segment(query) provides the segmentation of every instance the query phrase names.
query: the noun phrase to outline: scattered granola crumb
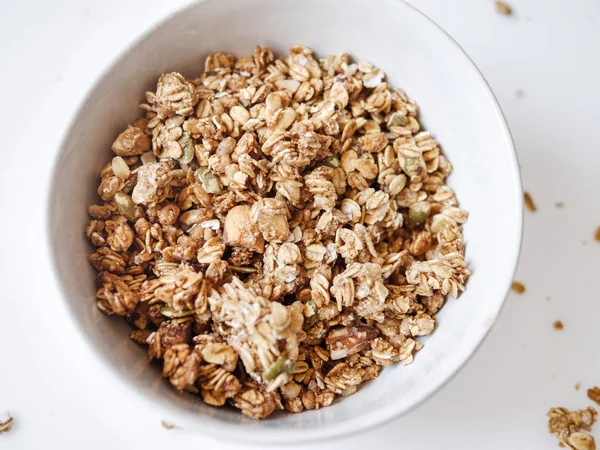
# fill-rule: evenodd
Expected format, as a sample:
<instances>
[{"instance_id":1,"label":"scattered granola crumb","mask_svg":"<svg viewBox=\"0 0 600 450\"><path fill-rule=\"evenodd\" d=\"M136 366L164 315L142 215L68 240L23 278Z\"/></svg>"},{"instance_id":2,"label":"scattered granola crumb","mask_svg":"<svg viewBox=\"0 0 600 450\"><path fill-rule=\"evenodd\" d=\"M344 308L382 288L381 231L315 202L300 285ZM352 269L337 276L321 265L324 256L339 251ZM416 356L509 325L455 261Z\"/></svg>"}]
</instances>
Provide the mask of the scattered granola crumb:
<instances>
[{"instance_id":1,"label":"scattered granola crumb","mask_svg":"<svg viewBox=\"0 0 600 450\"><path fill-rule=\"evenodd\" d=\"M512 291L518 294L523 294L526 290L526 288L524 284L518 281L514 281L511 286Z\"/></svg>"},{"instance_id":2,"label":"scattered granola crumb","mask_svg":"<svg viewBox=\"0 0 600 450\"><path fill-rule=\"evenodd\" d=\"M10 413L10 411L5 411L4 413L0 414L0 434L2 434L8 432L12 429L13 421L14 420Z\"/></svg>"},{"instance_id":3,"label":"scattered granola crumb","mask_svg":"<svg viewBox=\"0 0 600 450\"><path fill-rule=\"evenodd\" d=\"M516 97L521 98L525 97L524 96L524 91L521 89L517 89L515 93Z\"/></svg>"},{"instance_id":4,"label":"scattered granola crumb","mask_svg":"<svg viewBox=\"0 0 600 450\"><path fill-rule=\"evenodd\" d=\"M495 5L496 9L497 12L507 16L512 16L513 12L512 8L506 3L502 1L495 1Z\"/></svg>"},{"instance_id":5,"label":"scattered granola crumb","mask_svg":"<svg viewBox=\"0 0 600 450\"><path fill-rule=\"evenodd\" d=\"M594 237L595 240L599 242L600 242L600 227L598 227L595 232Z\"/></svg>"},{"instance_id":6,"label":"scattered granola crumb","mask_svg":"<svg viewBox=\"0 0 600 450\"><path fill-rule=\"evenodd\" d=\"M530 194L526 191L524 193L524 198L525 206L532 212L538 211L537 210L537 208Z\"/></svg>"},{"instance_id":7,"label":"scattered granola crumb","mask_svg":"<svg viewBox=\"0 0 600 450\"><path fill-rule=\"evenodd\" d=\"M176 426L171 423L164 420L163 420L160 422L162 427L168 430L175 428L175 427Z\"/></svg>"},{"instance_id":8,"label":"scattered granola crumb","mask_svg":"<svg viewBox=\"0 0 600 450\"><path fill-rule=\"evenodd\" d=\"M563 208L565 205L565 203L563 202L556 202L555 205L557 208Z\"/></svg>"},{"instance_id":9,"label":"scattered granola crumb","mask_svg":"<svg viewBox=\"0 0 600 450\"><path fill-rule=\"evenodd\" d=\"M587 390L587 395L591 400L600 405L600 388L596 386Z\"/></svg>"},{"instance_id":10,"label":"scattered granola crumb","mask_svg":"<svg viewBox=\"0 0 600 450\"><path fill-rule=\"evenodd\" d=\"M574 387L575 387L575 390L578 391L579 391L581 387L581 383L579 382L577 382Z\"/></svg>"},{"instance_id":11,"label":"scattered granola crumb","mask_svg":"<svg viewBox=\"0 0 600 450\"><path fill-rule=\"evenodd\" d=\"M559 320L558 320L553 323L553 328L556 330L563 330L564 328L564 327L563 323Z\"/></svg>"},{"instance_id":12,"label":"scattered granola crumb","mask_svg":"<svg viewBox=\"0 0 600 450\"><path fill-rule=\"evenodd\" d=\"M596 450L595 442L592 436L585 433L581 433L581 430L590 431L597 418L598 413L592 406L582 410L573 411L560 407L554 407L549 410L547 414L549 418L548 425L548 431L559 439L558 447L566 447L575 450Z\"/></svg>"}]
</instances>

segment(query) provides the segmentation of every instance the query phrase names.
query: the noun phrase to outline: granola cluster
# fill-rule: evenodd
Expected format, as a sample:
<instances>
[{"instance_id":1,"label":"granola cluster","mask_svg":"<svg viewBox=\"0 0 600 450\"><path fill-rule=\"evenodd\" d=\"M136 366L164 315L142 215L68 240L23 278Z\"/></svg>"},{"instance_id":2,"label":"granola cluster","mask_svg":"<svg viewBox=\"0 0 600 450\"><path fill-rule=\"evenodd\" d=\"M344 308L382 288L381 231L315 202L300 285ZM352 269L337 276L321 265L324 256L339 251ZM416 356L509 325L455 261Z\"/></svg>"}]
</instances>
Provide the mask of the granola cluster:
<instances>
[{"instance_id":1,"label":"granola cluster","mask_svg":"<svg viewBox=\"0 0 600 450\"><path fill-rule=\"evenodd\" d=\"M285 59L276 59L268 47L257 47L253 55L237 59L231 54L217 53L206 58L204 73L194 80L174 72L160 76L155 92L147 92L143 116L127 127L112 144L114 158L102 170L98 192L101 202L88 208L92 219L85 233L96 250L89 259L98 272L98 307L105 313L125 316L135 327L131 339L148 346L149 359L162 361L162 373L176 388L198 394L209 405L231 405L252 418L264 418L276 410L295 412L331 405L336 396L349 396L365 381L377 377L383 367L400 361L409 365L422 345L418 339L435 331L435 314L443 306L447 293L456 298L470 274L465 264L462 225L469 215L457 207L456 197L445 181L453 169L430 134L419 126L417 105L400 90L389 87L383 71L365 62L351 63L347 54L318 59L308 47L294 46Z\"/></svg>"},{"instance_id":2,"label":"granola cluster","mask_svg":"<svg viewBox=\"0 0 600 450\"><path fill-rule=\"evenodd\" d=\"M582 430L589 432L596 420L598 415L597 411L592 406L582 410L571 411L565 408L559 407L554 407L549 410L547 414L549 418L548 425L548 431L559 439L559 446L575 450L596 450L596 446L594 438L590 434L582 432Z\"/></svg>"}]
</instances>

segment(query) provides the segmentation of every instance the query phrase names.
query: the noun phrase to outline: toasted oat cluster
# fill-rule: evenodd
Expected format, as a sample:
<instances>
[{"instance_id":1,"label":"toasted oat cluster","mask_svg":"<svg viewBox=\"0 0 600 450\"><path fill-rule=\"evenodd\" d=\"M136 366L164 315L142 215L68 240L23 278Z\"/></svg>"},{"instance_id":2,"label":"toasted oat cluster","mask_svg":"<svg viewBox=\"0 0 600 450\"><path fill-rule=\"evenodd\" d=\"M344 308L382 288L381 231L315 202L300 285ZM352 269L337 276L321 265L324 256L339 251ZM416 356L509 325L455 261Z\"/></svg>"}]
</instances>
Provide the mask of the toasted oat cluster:
<instances>
[{"instance_id":1,"label":"toasted oat cluster","mask_svg":"<svg viewBox=\"0 0 600 450\"><path fill-rule=\"evenodd\" d=\"M548 427L548 431L559 439L559 446L575 450L596 450L596 446L594 438L589 434L581 431L590 431L597 418L598 413L592 406L582 410L570 411L568 409L560 407L550 408L547 414L549 418Z\"/></svg>"},{"instance_id":2,"label":"toasted oat cluster","mask_svg":"<svg viewBox=\"0 0 600 450\"><path fill-rule=\"evenodd\" d=\"M163 375L178 389L198 394L209 405L231 405L252 418L264 418L280 408L294 413L330 405L336 396L349 396L365 381L377 377L383 366L401 361L408 365L422 345L417 338L433 333L436 314L449 294L455 298L470 274L465 265L462 226L469 214L457 207L456 197L445 181L453 169L434 140L417 122L418 106L400 89L392 89L384 80L385 72L365 62L351 63L347 54L318 59L308 47L294 46L285 59L276 59L269 47L257 47L253 55L237 59L231 54L217 53L206 58L205 72L193 80L175 72L160 76L155 92L147 92L144 115L123 131L112 144L114 158L102 170L98 194L102 202L88 208L92 219L85 233L96 248L89 260L98 271L98 307L105 313L125 316L136 328L130 338L148 346L149 359L161 361Z\"/></svg>"}]
</instances>

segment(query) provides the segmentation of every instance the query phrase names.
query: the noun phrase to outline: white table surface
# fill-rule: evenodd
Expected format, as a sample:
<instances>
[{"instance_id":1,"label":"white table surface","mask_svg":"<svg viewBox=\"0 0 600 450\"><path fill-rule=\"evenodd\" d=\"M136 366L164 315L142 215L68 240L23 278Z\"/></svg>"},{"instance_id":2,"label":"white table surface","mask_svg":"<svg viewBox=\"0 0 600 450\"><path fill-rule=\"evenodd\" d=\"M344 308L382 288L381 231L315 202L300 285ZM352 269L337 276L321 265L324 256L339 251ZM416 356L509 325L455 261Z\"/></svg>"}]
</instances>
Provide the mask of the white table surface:
<instances>
[{"instance_id":1,"label":"white table surface","mask_svg":"<svg viewBox=\"0 0 600 450\"><path fill-rule=\"evenodd\" d=\"M595 285L600 269L600 243L594 241L593 232L600 223L600 106L600 3L596 0L512 0L515 15L509 18L496 14L492 0L412 0L414 4L445 28L467 51L485 75L503 107L518 149L524 185L538 204L538 213L526 213L523 251L517 277L528 289L524 295L511 294L495 328L469 364L443 389L411 413L384 426L353 438L309 446L315 449L389 448L448 449L557 449L555 440L546 433L546 411L550 406L584 407L590 404L583 389L600 383L600 296ZM189 0L19 1L0 1L0 120L1 133L0 196L0 411L9 408L16 420L12 432L0 436L0 449L76 449L199 448L230 449L234 446L190 435L184 429L167 431L160 426L161 417L127 404L125 388L93 377L94 367L79 367L77 354L88 349L79 342L68 342L61 332L66 323L55 318L62 307L47 267L35 261L47 251L41 244L48 180L58 139L75 104L89 86L91 76L138 34ZM77 68L77 55L102 41L97 67ZM559 318L565 325L564 331L553 331L552 323ZM79 71L87 74L74 82L68 75ZM566 205L561 210L554 205L559 200ZM581 392L574 389L575 382L581 382ZM600 425L596 425L596 436L600 442Z\"/></svg>"}]
</instances>

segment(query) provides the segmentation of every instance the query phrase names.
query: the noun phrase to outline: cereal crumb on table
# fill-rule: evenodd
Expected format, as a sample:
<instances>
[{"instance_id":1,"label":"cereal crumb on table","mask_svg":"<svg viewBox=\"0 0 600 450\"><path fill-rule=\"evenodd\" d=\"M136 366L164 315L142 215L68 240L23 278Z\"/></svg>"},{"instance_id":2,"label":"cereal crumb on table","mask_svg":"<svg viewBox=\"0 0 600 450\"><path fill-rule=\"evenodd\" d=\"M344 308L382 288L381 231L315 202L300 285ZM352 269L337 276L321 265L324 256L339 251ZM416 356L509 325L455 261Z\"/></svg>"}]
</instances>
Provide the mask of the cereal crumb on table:
<instances>
[{"instance_id":1,"label":"cereal crumb on table","mask_svg":"<svg viewBox=\"0 0 600 450\"><path fill-rule=\"evenodd\" d=\"M176 426L171 423L164 420L163 420L160 422L162 427L168 430L175 428L175 427Z\"/></svg>"},{"instance_id":2,"label":"cereal crumb on table","mask_svg":"<svg viewBox=\"0 0 600 450\"><path fill-rule=\"evenodd\" d=\"M563 330L564 328L564 327L563 323L559 320L558 320L553 323L553 328L556 330Z\"/></svg>"},{"instance_id":3,"label":"cereal crumb on table","mask_svg":"<svg viewBox=\"0 0 600 450\"><path fill-rule=\"evenodd\" d=\"M501 14L508 16L512 16L513 12L512 8L506 3L502 1L497 0L495 3L496 11Z\"/></svg>"},{"instance_id":4,"label":"cereal crumb on table","mask_svg":"<svg viewBox=\"0 0 600 450\"><path fill-rule=\"evenodd\" d=\"M599 242L600 242L600 227L598 227L595 232L594 237L595 240Z\"/></svg>"},{"instance_id":5,"label":"cereal crumb on table","mask_svg":"<svg viewBox=\"0 0 600 450\"><path fill-rule=\"evenodd\" d=\"M579 391L581 387L581 383L579 382L577 382L574 387L576 391Z\"/></svg>"},{"instance_id":6,"label":"cereal crumb on table","mask_svg":"<svg viewBox=\"0 0 600 450\"><path fill-rule=\"evenodd\" d=\"M524 201L525 205L529 211L533 212L537 211L537 208L530 194L526 191L524 193Z\"/></svg>"},{"instance_id":7,"label":"cereal crumb on table","mask_svg":"<svg viewBox=\"0 0 600 450\"><path fill-rule=\"evenodd\" d=\"M597 418L598 413L592 406L586 409L573 411L560 407L550 408L547 414L549 419L548 424L548 431L559 439L558 447L565 447L575 450L596 450L595 442L593 437L580 431L590 431Z\"/></svg>"},{"instance_id":8,"label":"cereal crumb on table","mask_svg":"<svg viewBox=\"0 0 600 450\"><path fill-rule=\"evenodd\" d=\"M600 405L600 388L596 386L587 390L587 395L591 400Z\"/></svg>"},{"instance_id":9,"label":"cereal crumb on table","mask_svg":"<svg viewBox=\"0 0 600 450\"><path fill-rule=\"evenodd\" d=\"M557 208L563 208L565 205L565 203L563 202L556 202L555 205Z\"/></svg>"},{"instance_id":10,"label":"cereal crumb on table","mask_svg":"<svg viewBox=\"0 0 600 450\"><path fill-rule=\"evenodd\" d=\"M519 98L523 98L524 96L524 91L521 89L517 89L515 92L516 97Z\"/></svg>"},{"instance_id":11,"label":"cereal crumb on table","mask_svg":"<svg viewBox=\"0 0 600 450\"><path fill-rule=\"evenodd\" d=\"M0 414L0 434L2 434L11 431L13 424L14 419L13 418L10 413L10 411L6 411Z\"/></svg>"},{"instance_id":12,"label":"cereal crumb on table","mask_svg":"<svg viewBox=\"0 0 600 450\"><path fill-rule=\"evenodd\" d=\"M524 284L518 281L513 281L513 283L511 285L511 290L516 293L519 294L523 294L526 290L526 288Z\"/></svg>"},{"instance_id":13,"label":"cereal crumb on table","mask_svg":"<svg viewBox=\"0 0 600 450\"><path fill-rule=\"evenodd\" d=\"M410 364L424 345L419 341L436 330L436 316L448 296L455 298L465 289L470 272L466 264L462 227L469 217L446 182L453 169L436 140L419 122L418 105L400 89L392 88L385 80L384 71L366 62L353 63L347 54L318 57L309 49L297 44L285 57L277 58L268 47L257 47L252 55L239 58L220 52L206 57L204 71L189 79L176 72L162 75L141 106L143 114L115 138L110 159L99 171L98 202L87 209L91 219L85 232L93 248L90 262L97 271L97 306L103 313L124 316L132 326L131 339L148 347L148 359L162 364L162 375L178 390L199 396L207 405L231 405L250 418L263 419L277 410L296 412L330 406L336 397L352 395L365 382L379 376L383 367L395 363Z\"/></svg>"}]
</instances>

